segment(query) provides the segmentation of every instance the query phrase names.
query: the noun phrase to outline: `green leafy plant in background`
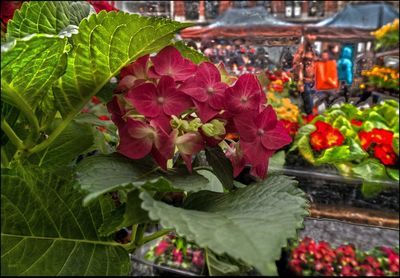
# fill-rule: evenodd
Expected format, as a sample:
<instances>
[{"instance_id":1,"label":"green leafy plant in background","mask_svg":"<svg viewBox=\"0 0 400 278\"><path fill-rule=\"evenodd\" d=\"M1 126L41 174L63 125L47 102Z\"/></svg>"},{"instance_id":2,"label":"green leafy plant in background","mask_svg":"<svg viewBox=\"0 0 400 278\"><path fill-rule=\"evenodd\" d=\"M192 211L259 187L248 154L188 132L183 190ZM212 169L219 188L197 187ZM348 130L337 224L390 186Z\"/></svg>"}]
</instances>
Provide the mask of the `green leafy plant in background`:
<instances>
[{"instance_id":1,"label":"green leafy plant in background","mask_svg":"<svg viewBox=\"0 0 400 278\"><path fill-rule=\"evenodd\" d=\"M190 25L155 17L151 18L120 12L101 12L95 15L90 5L84 2L65 2L31 1L23 4L7 27L7 42L2 45L1 78L1 183L1 224L1 275L128 275L131 269L129 254L145 243L174 230L216 255L208 259L209 267L221 263L216 257L226 253L234 260L241 260L255 267L263 274L276 274L275 261L289 238L295 238L297 229L302 227L303 218L307 213L308 204L302 191L296 188L296 182L291 178L277 175L247 187L233 181L231 167L228 160L221 160L219 154L211 148L206 155L211 167L196 168L191 175L179 166L162 172L150 159L132 160L100 147L107 138L98 136L99 119L79 113L95 96L110 100L113 88L109 83L122 69L143 55L155 53L172 43L186 57L197 63L206 60L203 56L173 39L176 32ZM115 233L123 227L132 227L132 237L128 243L115 242ZM179 208L164 201L170 194L178 194L184 197L184 203ZM144 237L146 225L159 222L165 228ZM78 165L77 158L95 149L104 154L84 158ZM112 200L112 194L119 195L119 206Z\"/></svg>"},{"instance_id":2,"label":"green leafy plant in background","mask_svg":"<svg viewBox=\"0 0 400 278\"><path fill-rule=\"evenodd\" d=\"M399 122L398 118L399 110L399 105L397 101L388 100L373 107L361 110L350 104L345 104L339 107L330 108L322 114L317 116L309 123L301 127L291 147L291 151L297 150L307 161L313 165L331 164L335 166L343 176L363 178L363 193L367 196L372 196L381 191L385 182L390 181L398 181L399 162L398 158ZM318 150L311 144L317 130L316 123L320 121L326 123L341 133L344 138L343 142L337 145ZM386 142L387 150L389 161L384 160L374 148L375 141L371 136L377 138L377 136L382 140L385 138L391 138L390 142Z\"/></svg>"}]
</instances>

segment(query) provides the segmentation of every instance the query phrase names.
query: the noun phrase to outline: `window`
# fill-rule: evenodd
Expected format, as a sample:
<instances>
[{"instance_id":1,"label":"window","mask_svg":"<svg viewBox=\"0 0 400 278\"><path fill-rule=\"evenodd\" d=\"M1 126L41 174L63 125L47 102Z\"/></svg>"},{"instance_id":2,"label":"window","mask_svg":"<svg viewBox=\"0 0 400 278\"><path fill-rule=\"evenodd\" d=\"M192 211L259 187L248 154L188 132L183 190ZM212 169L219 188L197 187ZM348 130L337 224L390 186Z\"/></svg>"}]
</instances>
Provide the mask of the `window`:
<instances>
[{"instance_id":1,"label":"window","mask_svg":"<svg viewBox=\"0 0 400 278\"><path fill-rule=\"evenodd\" d=\"M285 1L285 16L288 17L301 17L301 1Z\"/></svg>"},{"instance_id":2,"label":"window","mask_svg":"<svg viewBox=\"0 0 400 278\"><path fill-rule=\"evenodd\" d=\"M205 18L208 19L215 19L219 14L219 1L205 1Z\"/></svg>"},{"instance_id":3,"label":"window","mask_svg":"<svg viewBox=\"0 0 400 278\"><path fill-rule=\"evenodd\" d=\"M170 15L170 2L168 1L125 1L127 2L122 2L123 6L123 8L122 9L128 12L133 13L137 13L142 15L151 16L160 16L169 17Z\"/></svg>"},{"instance_id":4,"label":"window","mask_svg":"<svg viewBox=\"0 0 400 278\"><path fill-rule=\"evenodd\" d=\"M185 12L185 16L187 20L198 20L199 18L199 1L184 1Z\"/></svg>"},{"instance_id":5,"label":"window","mask_svg":"<svg viewBox=\"0 0 400 278\"><path fill-rule=\"evenodd\" d=\"M324 16L324 1L308 1L308 16L312 17L316 17L316 16L320 17Z\"/></svg>"}]
</instances>

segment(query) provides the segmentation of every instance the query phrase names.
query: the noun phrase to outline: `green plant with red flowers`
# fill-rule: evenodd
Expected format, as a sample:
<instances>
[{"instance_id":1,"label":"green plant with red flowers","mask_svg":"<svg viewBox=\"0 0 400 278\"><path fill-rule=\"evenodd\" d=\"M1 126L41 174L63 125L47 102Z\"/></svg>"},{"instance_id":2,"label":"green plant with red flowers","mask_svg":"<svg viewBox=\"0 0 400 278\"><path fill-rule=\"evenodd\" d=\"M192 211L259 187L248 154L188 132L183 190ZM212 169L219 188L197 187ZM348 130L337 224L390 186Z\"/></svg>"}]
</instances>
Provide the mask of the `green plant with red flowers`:
<instances>
[{"instance_id":1,"label":"green plant with red flowers","mask_svg":"<svg viewBox=\"0 0 400 278\"><path fill-rule=\"evenodd\" d=\"M168 234L170 235L165 236L155 245L146 253L145 258L153 262L158 265L170 266L170 267L187 270L196 273L202 273L205 263L204 250L200 248L193 243L187 241L184 237L179 237L173 234Z\"/></svg>"},{"instance_id":2,"label":"green plant with red flowers","mask_svg":"<svg viewBox=\"0 0 400 278\"><path fill-rule=\"evenodd\" d=\"M267 176L269 157L292 140L272 108L266 104L265 94L255 75L245 74L234 80L228 77L221 67L208 62L205 57L174 38L177 32L191 25L156 17L147 17L115 11L96 13L88 2L30 1L24 3L7 24L6 43L2 44L1 78L1 205L2 275L128 275L131 267L129 254L146 243L174 230L207 250L205 257L212 269L219 269L225 262L217 256L224 254L253 266L266 275L277 274L275 262L289 238L295 238L308 209L308 201L293 179L281 175ZM246 165L251 165L251 173L257 178L255 184L247 186L233 180ZM114 237L127 226L132 229L131 237L121 242ZM147 225L159 222L164 228L150 235L144 235ZM225 141L227 132L239 135L239 142ZM107 103L108 115L104 106L98 103L99 99ZM84 156L94 150L100 152L89 157ZM177 200L171 205L171 195Z\"/></svg>"},{"instance_id":3,"label":"green plant with red flowers","mask_svg":"<svg viewBox=\"0 0 400 278\"><path fill-rule=\"evenodd\" d=\"M314 165L333 164L343 175L362 178L364 182L363 191L367 196L378 191L380 187L380 181L393 180L399 180L399 136L399 122L398 118L399 104L395 101L387 101L362 111L350 104L345 104L339 107L331 108L320 115L314 115L309 119L303 119L304 125L300 128L290 151L297 150L307 161Z\"/></svg>"},{"instance_id":4,"label":"green plant with red flowers","mask_svg":"<svg viewBox=\"0 0 400 278\"><path fill-rule=\"evenodd\" d=\"M323 241L317 242L307 237L292 245L289 249L290 254L289 259L288 266L296 275L305 276L394 276L399 275L399 247L392 248L386 247L378 247L366 252L360 250L349 244L340 246L336 248L331 247L329 243Z\"/></svg>"}]
</instances>

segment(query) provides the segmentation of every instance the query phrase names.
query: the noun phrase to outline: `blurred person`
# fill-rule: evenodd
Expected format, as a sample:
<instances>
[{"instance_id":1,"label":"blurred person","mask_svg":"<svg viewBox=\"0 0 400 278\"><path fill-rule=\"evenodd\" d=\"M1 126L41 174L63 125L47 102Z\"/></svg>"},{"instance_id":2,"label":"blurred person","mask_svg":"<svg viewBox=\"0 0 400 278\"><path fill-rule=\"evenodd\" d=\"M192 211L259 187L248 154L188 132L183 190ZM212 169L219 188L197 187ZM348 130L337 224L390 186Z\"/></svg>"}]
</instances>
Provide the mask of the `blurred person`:
<instances>
[{"instance_id":1,"label":"blurred person","mask_svg":"<svg viewBox=\"0 0 400 278\"><path fill-rule=\"evenodd\" d=\"M340 58L337 62L338 77L340 82L340 87L343 92L345 99L346 102L348 102L348 92L349 88L352 84L353 80L353 65L352 56L353 52L352 48L348 46L344 46L341 52Z\"/></svg>"},{"instance_id":2,"label":"blurred person","mask_svg":"<svg viewBox=\"0 0 400 278\"><path fill-rule=\"evenodd\" d=\"M294 79L297 83L298 90L302 97L304 106L305 113L308 115L312 114L313 110L313 101L312 97L315 93L315 61L317 58L315 51L313 47L313 41L315 40L315 36L309 35L304 36L304 42L300 45L296 52L294 56L293 63L293 71Z\"/></svg>"}]
</instances>

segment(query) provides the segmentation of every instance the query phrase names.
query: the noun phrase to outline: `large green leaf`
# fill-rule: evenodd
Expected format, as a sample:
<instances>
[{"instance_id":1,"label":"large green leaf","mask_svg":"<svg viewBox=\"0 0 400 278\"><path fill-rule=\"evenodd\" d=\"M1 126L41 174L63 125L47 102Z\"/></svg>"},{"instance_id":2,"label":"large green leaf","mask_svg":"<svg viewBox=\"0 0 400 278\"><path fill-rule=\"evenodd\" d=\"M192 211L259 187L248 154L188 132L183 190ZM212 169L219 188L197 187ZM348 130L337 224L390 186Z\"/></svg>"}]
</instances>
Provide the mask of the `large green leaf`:
<instances>
[{"instance_id":1,"label":"large green leaf","mask_svg":"<svg viewBox=\"0 0 400 278\"><path fill-rule=\"evenodd\" d=\"M221 148L217 146L212 148L206 148L205 152L207 161L212 168L215 174L221 182L225 188L229 189L233 189L233 168L231 163L224 153Z\"/></svg>"},{"instance_id":2,"label":"large green leaf","mask_svg":"<svg viewBox=\"0 0 400 278\"><path fill-rule=\"evenodd\" d=\"M137 187L141 187L150 191L169 192L178 192L182 191L195 192L201 190L209 189L213 186L207 178L197 173L189 174L186 168L173 169L166 173L159 171L150 158L135 160L129 159L118 154L100 155L87 158L78 164L77 169L78 180L82 189L89 193L84 200L84 204L88 204L95 199L105 193L123 188L127 190Z\"/></svg>"},{"instance_id":3,"label":"large green leaf","mask_svg":"<svg viewBox=\"0 0 400 278\"><path fill-rule=\"evenodd\" d=\"M79 24L79 33L72 36L72 44L75 46L72 53L68 58L68 65L66 73L59 81L54 90L57 106L63 117L71 117L83 108L85 104L107 84L111 78L117 75L122 68L143 55L155 52L168 45L176 32L190 25L156 17L143 17L136 14L129 14L121 12L108 12L103 11L98 14L86 18Z\"/></svg>"},{"instance_id":4,"label":"large green leaf","mask_svg":"<svg viewBox=\"0 0 400 278\"><path fill-rule=\"evenodd\" d=\"M1 82L2 91L1 96L1 100L19 108L21 100L25 102L34 110L39 101L43 100L47 94L52 93L49 90L55 80L56 80L64 73L66 65L67 59L66 49L67 39L46 35L34 35L14 40L2 46L1 73L2 77Z\"/></svg>"},{"instance_id":5,"label":"large green leaf","mask_svg":"<svg viewBox=\"0 0 400 278\"><path fill-rule=\"evenodd\" d=\"M50 169L57 169L61 167L64 167L77 158L78 155L81 154L92 146L94 138L93 136L93 132L90 125L84 124L80 124L72 121L68 126L49 146L49 147L42 151L34 154L29 157L30 161L35 164ZM53 130L61 122L58 118L53 124Z\"/></svg>"},{"instance_id":6,"label":"large green leaf","mask_svg":"<svg viewBox=\"0 0 400 278\"><path fill-rule=\"evenodd\" d=\"M128 254L120 244L99 236L97 230L102 223L103 217L112 207L111 200L102 199L83 209L81 203L82 195L73 188L69 182L46 173L39 169L16 168L12 170L2 169L1 183L1 274L9 276L20 275L37 275L41 276L70 275L128 275L130 268L130 262Z\"/></svg>"},{"instance_id":7,"label":"large green leaf","mask_svg":"<svg viewBox=\"0 0 400 278\"><path fill-rule=\"evenodd\" d=\"M281 256L281 248L287 245L287 238L295 238L297 229L302 227L303 218L307 213L308 204L302 191L295 187L296 181L288 177L282 176L273 176L260 184L248 186L229 193L219 193L207 191L202 191L190 195L185 203L185 208L174 207L153 199L148 193L142 192L139 197L143 200L142 207L148 211L151 219L158 220L166 228L175 228L178 234L184 236L189 240L193 240L202 247L210 248L217 254L226 253L235 259L240 259L249 264L254 266L264 275L277 275L275 261Z\"/></svg>"},{"instance_id":8,"label":"large green leaf","mask_svg":"<svg viewBox=\"0 0 400 278\"><path fill-rule=\"evenodd\" d=\"M75 2L67 1L30 1L23 3L21 9L15 11L13 19L8 22L7 27L7 38L20 38L30 34L57 34L69 25L79 25L80 21L91 13L96 12L87 1L79 1Z\"/></svg>"}]
</instances>

